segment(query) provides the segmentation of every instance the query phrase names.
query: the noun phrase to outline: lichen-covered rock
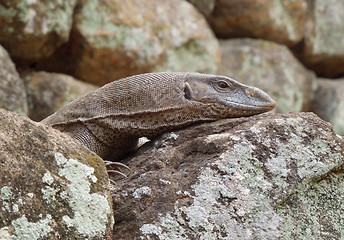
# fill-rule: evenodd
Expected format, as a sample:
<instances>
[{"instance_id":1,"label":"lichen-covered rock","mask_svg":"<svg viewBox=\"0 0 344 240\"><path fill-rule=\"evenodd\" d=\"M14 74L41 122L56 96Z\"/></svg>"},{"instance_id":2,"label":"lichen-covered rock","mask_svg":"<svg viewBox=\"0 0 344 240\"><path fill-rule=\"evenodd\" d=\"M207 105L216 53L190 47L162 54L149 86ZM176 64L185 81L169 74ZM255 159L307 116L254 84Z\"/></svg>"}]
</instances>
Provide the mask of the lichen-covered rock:
<instances>
[{"instance_id":1,"label":"lichen-covered rock","mask_svg":"<svg viewBox=\"0 0 344 240\"><path fill-rule=\"evenodd\" d=\"M343 225L342 220L344 212L344 140L333 132L330 125L311 113L295 113L291 114L264 114L247 118L229 119L200 125L172 133L166 134L156 141L142 147L138 155L126 162L131 168L133 173L128 179L118 180L113 190L114 206L117 222L115 226L115 239L329 239L339 239L342 233Z\"/></svg>"},{"instance_id":2,"label":"lichen-covered rock","mask_svg":"<svg viewBox=\"0 0 344 240\"><path fill-rule=\"evenodd\" d=\"M222 38L239 37L252 37L265 39L290 46L294 45L301 41L304 35L305 27L305 23L307 18L308 0L279 0L275 1L267 0L254 1L250 0L217 0L213 12L208 16L208 20L215 33Z\"/></svg>"},{"instance_id":3,"label":"lichen-covered rock","mask_svg":"<svg viewBox=\"0 0 344 240\"><path fill-rule=\"evenodd\" d=\"M27 91L29 107L29 113L28 115L32 120L39 121L52 114L61 108L77 98L92 91L97 89L97 87L93 85L77 80L70 76L63 74L43 72L32 72L24 75L23 80L24 78Z\"/></svg>"},{"instance_id":4,"label":"lichen-covered rock","mask_svg":"<svg viewBox=\"0 0 344 240\"><path fill-rule=\"evenodd\" d=\"M0 45L0 108L2 108L15 112L26 115L28 111L26 91L25 90L24 84L17 71L13 63L5 49Z\"/></svg>"},{"instance_id":5,"label":"lichen-covered rock","mask_svg":"<svg viewBox=\"0 0 344 240\"><path fill-rule=\"evenodd\" d=\"M303 43L303 51L300 57L305 64L319 75L326 77L336 77L344 75L344 23L344 1L332 0L322 1L324 0L314 0L312 6L310 18ZM298 47L296 53L301 50Z\"/></svg>"},{"instance_id":6,"label":"lichen-covered rock","mask_svg":"<svg viewBox=\"0 0 344 240\"><path fill-rule=\"evenodd\" d=\"M73 11L77 0L61 1L41 1L33 0L29 1L25 0L19 0L17 1L2 1L0 4L0 42L9 52L12 58L33 62L41 58L50 56L58 46L65 42L67 42L72 24Z\"/></svg>"},{"instance_id":7,"label":"lichen-covered rock","mask_svg":"<svg viewBox=\"0 0 344 240\"><path fill-rule=\"evenodd\" d=\"M160 0L130 0L124 1L118 0L106 1L82 0L75 16L75 22L70 44L56 53L52 58L39 64L38 68L53 71L60 71L68 73L82 80L100 85L131 75L145 72L160 71L194 71L210 73L216 73L220 59L218 42L213 35L202 15L189 3L183 0L168 1Z\"/></svg>"},{"instance_id":8,"label":"lichen-covered rock","mask_svg":"<svg viewBox=\"0 0 344 240\"><path fill-rule=\"evenodd\" d=\"M335 131L339 134L344 135L344 120L343 122L344 116L344 79L330 80L332 79L323 79L319 78L318 81L318 88L315 93L315 97L312 103L311 111L315 113L320 117L325 120L332 123Z\"/></svg>"},{"instance_id":9,"label":"lichen-covered rock","mask_svg":"<svg viewBox=\"0 0 344 240\"><path fill-rule=\"evenodd\" d=\"M316 88L316 79L314 74L306 69L293 55L287 47L269 41L248 39L220 40L222 59L222 63L219 70L219 74L226 75L246 84L258 87L267 92L277 103L276 112L288 112L309 111L311 102L314 96L313 92Z\"/></svg>"},{"instance_id":10,"label":"lichen-covered rock","mask_svg":"<svg viewBox=\"0 0 344 240\"><path fill-rule=\"evenodd\" d=\"M102 159L68 136L42 124L33 122L27 118L4 110L0 110L0 239L100 239L111 239L113 223L114 224L111 200L108 187L109 186L108 177Z\"/></svg>"}]
</instances>

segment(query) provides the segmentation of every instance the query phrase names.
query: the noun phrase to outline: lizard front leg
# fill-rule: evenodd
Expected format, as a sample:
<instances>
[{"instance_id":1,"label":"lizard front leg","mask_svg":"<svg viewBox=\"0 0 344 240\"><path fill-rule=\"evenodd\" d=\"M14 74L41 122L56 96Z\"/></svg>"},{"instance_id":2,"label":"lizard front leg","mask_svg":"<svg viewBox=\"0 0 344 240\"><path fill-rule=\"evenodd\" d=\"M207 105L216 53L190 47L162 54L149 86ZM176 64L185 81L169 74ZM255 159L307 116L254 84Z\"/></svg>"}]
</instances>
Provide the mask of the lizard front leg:
<instances>
[{"instance_id":1,"label":"lizard front leg","mask_svg":"<svg viewBox=\"0 0 344 240\"><path fill-rule=\"evenodd\" d=\"M118 142L121 142L121 144L117 143L112 146L110 146L101 141L94 135L92 131L88 129L87 125L81 124L76 124L65 126L61 131L65 132L72 137L76 139L86 147L95 153L103 159L107 168L110 167L107 171L109 173L122 176L127 177L125 174L120 171L120 169L124 169L130 170L130 168L124 164L116 161L122 159L124 155L134 149L137 144L137 140L130 138L126 141L121 139L117 139ZM114 168L118 170L114 170Z\"/></svg>"}]
</instances>

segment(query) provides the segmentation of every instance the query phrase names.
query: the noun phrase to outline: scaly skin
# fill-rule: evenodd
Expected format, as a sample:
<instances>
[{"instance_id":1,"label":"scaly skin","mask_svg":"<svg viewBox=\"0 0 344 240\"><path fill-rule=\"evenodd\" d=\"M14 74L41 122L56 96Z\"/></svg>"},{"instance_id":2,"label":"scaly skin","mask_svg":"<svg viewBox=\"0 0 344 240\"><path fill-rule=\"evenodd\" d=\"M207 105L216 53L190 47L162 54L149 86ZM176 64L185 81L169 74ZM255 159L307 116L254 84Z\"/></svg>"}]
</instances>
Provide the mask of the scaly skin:
<instances>
[{"instance_id":1,"label":"scaly skin","mask_svg":"<svg viewBox=\"0 0 344 240\"><path fill-rule=\"evenodd\" d=\"M153 139L165 132L182 128L190 124L226 118L240 117L254 115L272 110L276 104L266 93L257 88L247 86L227 77L195 73L148 73L121 79L108 84L85 96L81 97L42 121L42 122L70 135L104 159L118 161L137 147L138 138L145 136L149 139Z\"/></svg>"}]
</instances>

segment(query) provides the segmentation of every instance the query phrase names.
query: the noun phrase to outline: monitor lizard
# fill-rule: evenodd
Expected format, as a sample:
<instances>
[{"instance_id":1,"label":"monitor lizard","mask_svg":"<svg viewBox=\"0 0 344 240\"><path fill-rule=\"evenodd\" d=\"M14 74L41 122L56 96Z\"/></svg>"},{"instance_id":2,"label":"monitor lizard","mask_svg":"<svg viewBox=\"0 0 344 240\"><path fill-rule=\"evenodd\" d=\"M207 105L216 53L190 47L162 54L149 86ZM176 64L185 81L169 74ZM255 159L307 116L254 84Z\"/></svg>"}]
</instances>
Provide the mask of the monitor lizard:
<instances>
[{"instance_id":1,"label":"monitor lizard","mask_svg":"<svg viewBox=\"0 0 344 240\"><path fill-rule=\"evenodd\" d=\"M79 141L85 146L106 160L119 161L130 152L137 148L138 138L143 137L153 139L165 132L176 130L191 124L226 118L249 116L269 111L275 107L276 103L269 95L257 88L245 85L225 76L191 73L164 72L160 73L147 73L124 78L110 83L74 101L42 121L42 122L70 135Z\"/></svg>"}]
</instances>

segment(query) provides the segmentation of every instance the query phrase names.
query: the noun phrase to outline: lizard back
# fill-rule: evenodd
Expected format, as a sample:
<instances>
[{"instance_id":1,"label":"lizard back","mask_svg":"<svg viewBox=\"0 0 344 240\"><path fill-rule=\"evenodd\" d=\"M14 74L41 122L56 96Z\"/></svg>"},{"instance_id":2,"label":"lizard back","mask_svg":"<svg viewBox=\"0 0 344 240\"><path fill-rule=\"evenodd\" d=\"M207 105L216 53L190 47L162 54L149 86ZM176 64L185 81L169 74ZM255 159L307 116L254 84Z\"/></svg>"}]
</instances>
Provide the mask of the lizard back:
<instances>
[{"instance_id":1,"label":"lizard back","mask_svg":"<svg viewBox=\"0 0 344 240\"><path fill-rule=\"evenodd\" d=\"M153 138L165 132L183 127L193 123L229 117L247 116L271 110L275 106L275 102L265 93L258 89L244 85L228 77L195 73L147 73L121 79L108 84L74 101L52 115L46 118L42 122L70 135L78 140L88 148L104 158L117 160L136 147L136 143L139 137L143 136Z\"/></svg>"}]
</instances>

